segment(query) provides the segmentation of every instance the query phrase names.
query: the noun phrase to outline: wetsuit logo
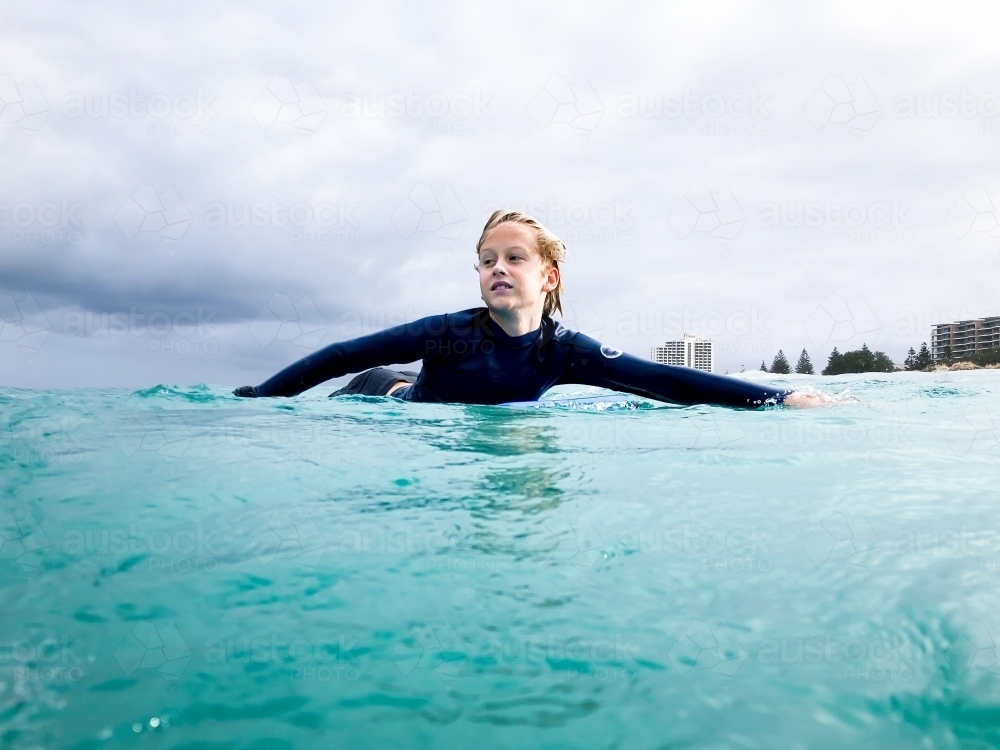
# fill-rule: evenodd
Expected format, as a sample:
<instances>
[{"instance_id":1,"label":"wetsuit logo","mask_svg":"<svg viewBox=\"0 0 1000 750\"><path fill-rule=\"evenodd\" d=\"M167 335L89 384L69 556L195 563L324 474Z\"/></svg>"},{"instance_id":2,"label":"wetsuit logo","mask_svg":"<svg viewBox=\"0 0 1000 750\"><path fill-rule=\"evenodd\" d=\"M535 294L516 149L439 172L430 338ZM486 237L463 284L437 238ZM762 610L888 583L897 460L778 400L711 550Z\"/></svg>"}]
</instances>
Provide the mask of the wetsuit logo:
<instances>
[{"instance_id":1,"label":"wetsuit logo","mask_svg":"<svg viewBox=\"0 0 1000 750\"><path fill-rule=\"evenodd\" d=\"M621 356L623 352L619 350L613 348L606 345L602 345L600 349L601 354L605 357L611 359Z\"/></svg>"}]
</instances>

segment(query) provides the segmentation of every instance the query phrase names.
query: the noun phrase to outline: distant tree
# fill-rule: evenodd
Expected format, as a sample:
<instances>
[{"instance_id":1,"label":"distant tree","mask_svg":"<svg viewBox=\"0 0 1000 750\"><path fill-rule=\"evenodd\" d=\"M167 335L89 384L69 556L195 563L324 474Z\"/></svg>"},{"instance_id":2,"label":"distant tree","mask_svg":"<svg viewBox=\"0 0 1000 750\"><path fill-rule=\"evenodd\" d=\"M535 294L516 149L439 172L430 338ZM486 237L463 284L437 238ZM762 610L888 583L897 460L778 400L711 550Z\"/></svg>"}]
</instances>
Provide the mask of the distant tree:
<instances>
[{"instance_id":1,"label":"distant tree","mask_svg":"<svg viewBox=\"0 0 1000 750\"><path fill-rule=\"evenodd\" d=\"M883 352L878 351L873 352L864 344L861 350L851 351L840 354L835 347L831 354L826 368L822 371L822 375L836 375L848 373L881 372L894 372L895 366L891 359Z\"/></svg>"},{"instance_id":2,"label":"distant tree","mask_svg":"<svg viewBox=\"0 0 1000 750\"><path fill-rule=\"evenodd\" d=\"M949 362L953 359L952 350L950 344L944 347L943 356L944 360Z\"/></svg>"},{"instance_id":3,"label":"distant tree","mask_svg":"<svg viewBox=\"0 0 1000 750\"><path fill-rule=\"evenodd\" d=\"M904 361L904 369L908 371L920 369L916 364L917 356L912 346L908 351L907 355Z\"/></svg>"},{"instance_id":4,"label":"distant tree","mask_svg":"<svg viewBox=\"0 0 1000 750\"><path fill-rule=\"evenodd\" d=\"M827 365L821 372L822 375L836 374L834 370L839 369L841 356L836 346L829 356Z\"/></svg>"},{"instance_id":5,"label":"distant tree","mask_svg":"<svg viewBox=\"0 0 1000 750\"><path fill-rule=\"evenodd\" d=\"M795 373L800 374L807 374L811 375L814 374L813 366L806 350L804 348L801 353L795 368Z\"/></svg>"},{"instance_id":6,"label":"distant tree","mask_svg":"<svg viewBox=\"0 0 1000 750\"><path fill-rule=\"evenodd\" d=\"M763 372L768 372L768 369L763 359L761 365L760 370Z\"/></svg>"},{"instance_id":7,"label":"distant tree","mask_svg":"<svg viewBox=\"0 0 1000 750\"><path fill-rule=\"evenodd\" d=\"M933 362L931 354L927 346L926 342L923 342L919 352L916 357L915 362L917 369L925 369L932 366Z\"/></svg>"},{"instance_id":8,"label":"distant tree","mask_svg":"<svg viewBox=\"0 0 1000 750\"><path fill-rule=\"evenodd\" d=\"M779 351L774 358L770 371L771 373L780 374L788 374L792 371L790 365L782 350L779 349Z\"/></svg>"},{"instance_id":9,"label":"distant tree","mask_svg":"<svg viewBox=\"0 0 1000 750\"><path fill-rule=\"evenodd\" d=\"M896 366L892 359L883 352L877 351L874 354L874 365L871 371L876 372L893 372L896 370Z\"/></svg>"}]
</instances>

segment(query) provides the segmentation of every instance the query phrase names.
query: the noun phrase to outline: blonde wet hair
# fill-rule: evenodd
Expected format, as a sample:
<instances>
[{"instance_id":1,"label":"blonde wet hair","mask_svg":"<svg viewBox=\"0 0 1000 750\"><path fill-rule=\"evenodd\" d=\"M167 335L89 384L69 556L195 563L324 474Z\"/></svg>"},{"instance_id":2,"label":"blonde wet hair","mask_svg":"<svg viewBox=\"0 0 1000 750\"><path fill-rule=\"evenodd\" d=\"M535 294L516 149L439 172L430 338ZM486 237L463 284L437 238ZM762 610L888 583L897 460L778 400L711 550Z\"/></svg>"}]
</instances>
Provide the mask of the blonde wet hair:
<instances>
[{"instance_id":1,"label":"blonde wet hair","mask_svg":"<svg viewBox=\"0 0 1000 750\"><path fill-rule=\"evenodd\" d=\"M487 222L476 246L476 253L478 257L487 233L502 223L517 223L526 225L535 230L536 244L543 262L547 266L559 270L559 263L564 261L567 253L565 244L535 218L517 211L509 211L498 210L493 213ZM561 294L563 290L561 271L556 288L546 293L542 314L550 317L557 311L562 315Z\"/></svg>"}]
</instances>

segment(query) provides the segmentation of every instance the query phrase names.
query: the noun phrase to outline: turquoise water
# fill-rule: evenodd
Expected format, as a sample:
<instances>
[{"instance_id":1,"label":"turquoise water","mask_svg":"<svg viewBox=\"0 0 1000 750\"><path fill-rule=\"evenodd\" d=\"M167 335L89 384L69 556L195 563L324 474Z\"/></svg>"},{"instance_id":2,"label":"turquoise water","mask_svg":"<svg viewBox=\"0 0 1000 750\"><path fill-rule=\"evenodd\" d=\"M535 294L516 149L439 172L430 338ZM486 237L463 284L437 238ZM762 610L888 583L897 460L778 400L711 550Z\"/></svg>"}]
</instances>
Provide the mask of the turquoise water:
<instances>
[{"instance_id":1,"label":"turquoise water","mask_svg":"<svg viewBox=\"0 0 1000 750\"><path fill-rule=\"evenodd\" d=\"M1000 371L810 378L753 375L777 383L810 383L841 398L825 409L752 412L656 405L599 412L408 404L378 399L326 400L324 391L291 400L237 400L220 387L53 391L4 390L0 395L0 605L0 737L11 748L609 747L662 748L994 747L1000 744L1000 489Z\"/></svg>"}]
</instances>

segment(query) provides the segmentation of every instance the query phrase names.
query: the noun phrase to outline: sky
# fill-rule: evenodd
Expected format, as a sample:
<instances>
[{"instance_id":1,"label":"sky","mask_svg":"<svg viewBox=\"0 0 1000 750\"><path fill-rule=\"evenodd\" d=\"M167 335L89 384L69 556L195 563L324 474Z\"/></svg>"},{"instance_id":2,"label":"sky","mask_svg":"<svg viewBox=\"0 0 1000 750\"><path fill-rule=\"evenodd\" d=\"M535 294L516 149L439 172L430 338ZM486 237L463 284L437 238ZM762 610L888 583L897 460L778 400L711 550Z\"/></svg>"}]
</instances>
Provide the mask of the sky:
<instances>
[{"instance_id":1,"label":"sky","mask_svg":"<svg viewBox=\"0 0 1000 750\"><path fill-rule=\"evenodd\" d=\"M638 356L687 332L715 341L717 373L756 369L781 349L793 363L805 348L819 370L834 347L882 349L898 362L929 337L933 323L1000 314L1000 50L995 35L1000 9L993 3L622 3L484 4L176 2L155 10L129 2L39 2L6 6L0 38L0 385L31 388L148 387L157 384L255 384L319 347L419 317L480 306L474 248L489 213L504 206L531 212L567 243L563 324Z\"/></svg>"}]
</instances>

